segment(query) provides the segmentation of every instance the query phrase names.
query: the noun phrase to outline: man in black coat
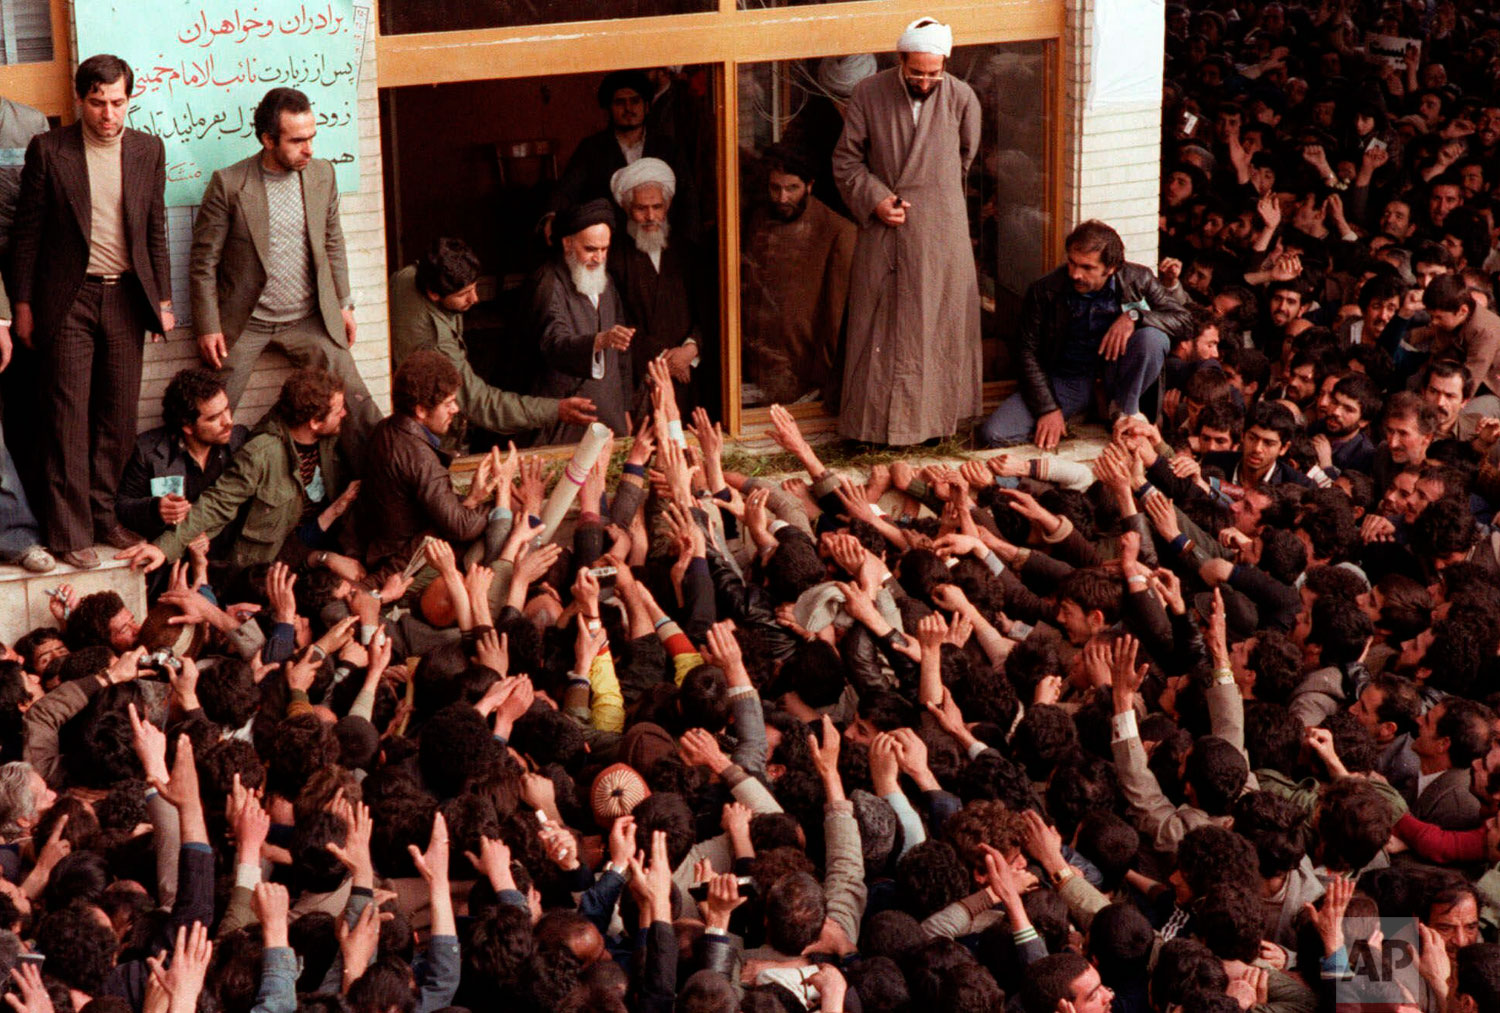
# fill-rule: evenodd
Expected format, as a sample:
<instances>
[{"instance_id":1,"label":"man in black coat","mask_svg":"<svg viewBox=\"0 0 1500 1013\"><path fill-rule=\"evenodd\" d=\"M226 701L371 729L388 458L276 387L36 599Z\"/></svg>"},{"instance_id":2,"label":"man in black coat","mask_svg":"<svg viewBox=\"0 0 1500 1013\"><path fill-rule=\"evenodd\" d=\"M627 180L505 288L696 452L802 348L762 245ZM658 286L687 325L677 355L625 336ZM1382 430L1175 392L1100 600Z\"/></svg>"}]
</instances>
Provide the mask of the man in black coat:
<instances>
[{"instance_id":1,"label":"man in black coat","mask_svg":"<svg viewBox=\"0 0 1500 1013\"><path fill-rule=\"evenodd\" d=\"M1092 402L1096 382L1102 383L1113 413L1139 415L1141 395L1156 381L1172 343L1192 337L1190 312L1169 294L1149 268L1124 262L1124 243L1113 227L1092 219L1076 227L1066 240L1067 263L1030 285L1024 297L1017 348L1019 390L1000 405L981 427L980 438L985 446L1016 444L1031 438L1044 450L1053 449L1065 433L1066 418L1083 412Z\"/></svg>"}]
</instances>

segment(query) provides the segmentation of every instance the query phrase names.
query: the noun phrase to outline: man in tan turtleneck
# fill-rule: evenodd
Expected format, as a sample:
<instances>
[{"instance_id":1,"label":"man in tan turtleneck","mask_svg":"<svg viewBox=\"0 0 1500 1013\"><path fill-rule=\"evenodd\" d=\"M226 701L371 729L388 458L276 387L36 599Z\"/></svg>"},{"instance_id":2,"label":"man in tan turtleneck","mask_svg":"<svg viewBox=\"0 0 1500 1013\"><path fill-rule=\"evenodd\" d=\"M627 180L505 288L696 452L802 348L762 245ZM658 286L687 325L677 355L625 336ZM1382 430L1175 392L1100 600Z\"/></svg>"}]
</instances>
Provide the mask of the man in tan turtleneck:
<instances>
[{"instance_id":1,"label":"man in tan turtleneck","mask_svg":"<svg viewBox=\"0 0 1500 1013\"><path fill-rule=\"evenodd\" d=\"M38 351L49 408L40 437L45 445L48 493L45 514L47 541L63 562L82 569L98 566L95 540L123 549L140 540L122 528L115 516L115 491L135 440L144 333L160 336L174 326L165 230L165 156L161 140L125 126L134 79L128 64L113 55L96 55L80 63L75 78L80 122L34 137L27 150L12 240L15 263L14 330L16 339Z\"/></svg>"}]
</instances>

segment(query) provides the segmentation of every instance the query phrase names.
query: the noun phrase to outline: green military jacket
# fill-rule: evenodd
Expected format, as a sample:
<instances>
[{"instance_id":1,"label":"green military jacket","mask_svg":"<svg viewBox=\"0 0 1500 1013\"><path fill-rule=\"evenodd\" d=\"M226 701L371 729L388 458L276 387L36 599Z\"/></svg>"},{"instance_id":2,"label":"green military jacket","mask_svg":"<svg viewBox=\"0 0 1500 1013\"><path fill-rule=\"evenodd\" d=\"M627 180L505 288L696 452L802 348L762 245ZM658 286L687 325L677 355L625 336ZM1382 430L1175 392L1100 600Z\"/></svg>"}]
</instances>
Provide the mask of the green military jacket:
<instances>
[{"instance_id":1,"label":"green military jacket","mask_svg":"<svg viewBox=\"0 0 1500 1013\"><path fill-rule=\"evenodd\" d=\"M243 524L228 557L234 572L257 563L273 562L300 522L309 492L301 480L298 452L284 421L268 414L217 481L198 498L185 519L154 542L171 562L180 558L190 542L202 532L213 538L238 517L243 516ZM343 489L344 479L337 451L338 436L323 437L319 442L319 465L323 488L322 504L331 504Z\"/></svg>"},{"instance_id":2,"label":"green military jacket","mask_svg":"<svg viewBox=\"0 0 1500 1013\"><path fill-rule=\"evenodd\" d=\"M475 373L469 363L464 339L462 314L448 311L428 298L417 286L415 264L395 272L390 281L390 336L393 368L397 370L410 354L424 348L436 349L448 358L460 372L459 408L470 423L501 435L544 427L556 422L558 401L551 398L525 396L489 385Z\"/></svg>"}]
</instances>

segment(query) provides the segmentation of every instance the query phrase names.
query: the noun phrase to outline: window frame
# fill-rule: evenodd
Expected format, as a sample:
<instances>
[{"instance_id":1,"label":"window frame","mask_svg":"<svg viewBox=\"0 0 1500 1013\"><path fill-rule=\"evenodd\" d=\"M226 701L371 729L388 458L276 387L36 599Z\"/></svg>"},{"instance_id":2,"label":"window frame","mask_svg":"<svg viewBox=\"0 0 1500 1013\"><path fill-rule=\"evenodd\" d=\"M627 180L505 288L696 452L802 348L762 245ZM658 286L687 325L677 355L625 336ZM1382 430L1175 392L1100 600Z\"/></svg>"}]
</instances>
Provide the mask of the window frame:
<instances>
[{"instance_id":1,"label":"window frame","mask_svg":"<svg viewBox=\"0 0 1500 1013\"><path fill-rule=\"evenodd\" d=\"M72 88L73 67L72 6L69 0L50 0L49 6L54 57L49 61L12 64L0 64L0 94L14 101L33 107L65 124L70 123L77 116Z\"/></svg>"},{"instance_id":2,"label":"window frame","mask_svg":"<svg viewBox=\"0 0 1500 1013\"><path fill-rule=\"evenodd\" d=\"M1045 116L1051 127L1047 134L1045 198L1052 210L1043 247L1060 256L1062 203L1067 5L1061 0L1001 0L997 2L923 2L919 0L862 0L756 10L738 10L737 0L720 0L718 11L655 17L588 21L489 29L377 36L378 85L381 89L482 80L600 72L650 65L687 64L713 66L717 156L721 374L724 426L729 435L742 436L769 428L769 409L741 406L741 204L737 84L740 65L892 49L900 22L929 15L951 25L959 45L1039 41L1046 44ZM809 431L833 429L833 421L820 403L795 406L793 412ZM985 384L986 402L997 399L1008 383Z\"/></svg>"}]
</instances>

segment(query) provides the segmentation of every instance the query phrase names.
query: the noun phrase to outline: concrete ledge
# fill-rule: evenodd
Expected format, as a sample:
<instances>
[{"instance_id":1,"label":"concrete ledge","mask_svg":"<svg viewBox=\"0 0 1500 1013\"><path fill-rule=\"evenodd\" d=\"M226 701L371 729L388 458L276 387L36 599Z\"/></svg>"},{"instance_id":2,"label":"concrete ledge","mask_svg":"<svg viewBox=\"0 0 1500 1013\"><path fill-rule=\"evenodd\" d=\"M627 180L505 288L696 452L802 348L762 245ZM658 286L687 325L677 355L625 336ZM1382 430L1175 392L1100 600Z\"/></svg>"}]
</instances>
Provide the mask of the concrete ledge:
<instances>
[{"instance_id":1,"label":"concrete ledge","mask_svg":"<svg viewBox=\"0 0 1500 1013\"><path fill-rule=\"evenodd\" d=\"M145 616L147 606L144 577L124 563L113 559L116 550L108 546L94 546L102 561L101 566L91 570L78 570L61 563L53 570L44 574L34 574L14 565L0 565L0 639L9 645L34 627L57 625L48 608L50 600L45 593L67 583L71 585L78 599L95 592L110 590L117 592L138 619Z\"/></svg>"}]
</instances>

